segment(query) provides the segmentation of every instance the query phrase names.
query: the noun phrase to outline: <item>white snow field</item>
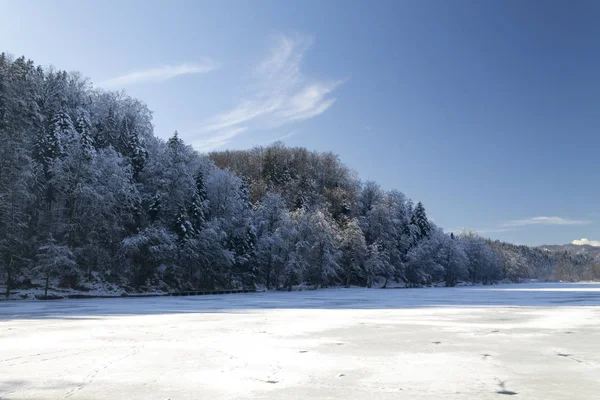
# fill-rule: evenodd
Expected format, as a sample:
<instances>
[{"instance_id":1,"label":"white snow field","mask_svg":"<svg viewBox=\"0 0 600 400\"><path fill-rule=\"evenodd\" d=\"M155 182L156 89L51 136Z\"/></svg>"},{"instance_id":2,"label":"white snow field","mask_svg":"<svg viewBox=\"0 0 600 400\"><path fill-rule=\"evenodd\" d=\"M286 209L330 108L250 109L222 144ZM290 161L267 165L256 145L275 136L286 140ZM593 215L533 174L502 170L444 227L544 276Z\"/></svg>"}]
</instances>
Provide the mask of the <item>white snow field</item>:
<instances>
[{"instance_id":1,"label":"white snow field","mask_svg":"<svg viewBox=\"0 0 600 400\"><path fill-rule=\"evenodd\" d=\"M500 399L508 397L528 399L600 399L600 284L526 284L477 287L413 289L335 289L287 293L283 292L190 297L0 302L0 399L159 399Z\"/></svg>"}]
</instances>

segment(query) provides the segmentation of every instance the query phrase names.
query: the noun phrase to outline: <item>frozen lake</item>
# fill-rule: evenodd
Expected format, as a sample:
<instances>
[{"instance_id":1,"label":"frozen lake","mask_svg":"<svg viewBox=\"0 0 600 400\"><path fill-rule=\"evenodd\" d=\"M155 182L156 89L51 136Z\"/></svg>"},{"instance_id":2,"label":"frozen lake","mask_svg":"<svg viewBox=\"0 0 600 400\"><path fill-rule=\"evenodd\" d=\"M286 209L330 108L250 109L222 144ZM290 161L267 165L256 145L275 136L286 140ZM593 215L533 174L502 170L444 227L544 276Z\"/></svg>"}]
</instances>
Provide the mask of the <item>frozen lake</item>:
<instances>
[{"instance_id":1,"label":"frozen lake","mask_svg":"<svg viewBox=\"0 0 600 400\"><path fill-rule=\"evenodd\" d=\"M508 397L530 399L591 399L600 397L600 284L525 284L478 287L416 289L336 289L312 291L169 298L0 302L0 399L143 399L147 400L216 399L497 399Z\"/></svg>"}]
</instances>

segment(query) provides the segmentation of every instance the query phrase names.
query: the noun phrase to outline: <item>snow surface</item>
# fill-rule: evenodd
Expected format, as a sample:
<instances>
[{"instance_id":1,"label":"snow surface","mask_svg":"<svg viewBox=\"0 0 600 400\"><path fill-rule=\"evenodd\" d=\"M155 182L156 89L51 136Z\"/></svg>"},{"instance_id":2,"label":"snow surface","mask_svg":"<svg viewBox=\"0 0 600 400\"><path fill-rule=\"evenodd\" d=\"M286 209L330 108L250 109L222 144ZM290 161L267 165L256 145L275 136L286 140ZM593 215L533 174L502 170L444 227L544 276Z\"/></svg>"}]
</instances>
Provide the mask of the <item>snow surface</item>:
<instances>
[{"instance_id":1,"label":"snow surface","mask_svg":"<svg viewBox=\"0 0 600 400\"><path fill-rule=\"evenodd\" d=\"M351 288L301 292L279 292L193 297L0 302L0 399L240 399L497 399L516 392L515 398L536 399L597 399L600 388L600 284L523 284L476 287L372 290Z\"/></svg>"}]
</instances>

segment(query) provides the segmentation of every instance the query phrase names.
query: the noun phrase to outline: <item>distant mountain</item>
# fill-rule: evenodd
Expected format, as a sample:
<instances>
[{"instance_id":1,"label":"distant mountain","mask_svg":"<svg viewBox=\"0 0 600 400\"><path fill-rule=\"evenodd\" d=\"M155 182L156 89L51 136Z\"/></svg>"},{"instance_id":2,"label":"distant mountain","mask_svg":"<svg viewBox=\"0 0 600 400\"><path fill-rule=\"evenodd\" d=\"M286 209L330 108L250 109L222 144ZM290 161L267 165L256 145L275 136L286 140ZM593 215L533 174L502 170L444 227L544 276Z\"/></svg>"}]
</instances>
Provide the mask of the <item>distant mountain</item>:
<instances>
[{"instance_id":1,"label":"distant mountain","mask_svg":"<svg viewBox=\"0 0 600 400\"><path fill-rule=\"evenodd\" d=\"M549 251L558 252L567 252L577 254L583 254L588 255L592 257L596 260L600 261L600 247L596 246L588 245L577 245L570 243L571 244L559 245L546 245L538 246L538 248L544 249Z\"/></svg>"}]
</instances>

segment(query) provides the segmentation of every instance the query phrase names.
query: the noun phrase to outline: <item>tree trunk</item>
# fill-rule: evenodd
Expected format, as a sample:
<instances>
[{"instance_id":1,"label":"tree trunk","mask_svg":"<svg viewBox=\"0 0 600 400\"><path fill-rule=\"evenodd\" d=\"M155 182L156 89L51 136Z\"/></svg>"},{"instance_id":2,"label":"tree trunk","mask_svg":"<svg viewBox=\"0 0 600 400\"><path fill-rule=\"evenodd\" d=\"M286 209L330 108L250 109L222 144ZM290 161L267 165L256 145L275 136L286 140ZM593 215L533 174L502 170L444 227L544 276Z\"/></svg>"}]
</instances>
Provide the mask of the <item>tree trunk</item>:
<instances>
[{"instance_id":1,"label":"tree trunk","mask_svg":"<svg viewBox=\"0 0 600 400\"><path fill-rule=\"evenodd\" d=\"M276 290L278 290L281 288L280 283L280 276L281 270L280 272L281 267L279 266L275 268L274 269L274 285Z\"/></svg>"},{"instance_id":2,"label":"tree trunk","mask_svg":"<svg viewBox=\"0 0 600 400\"><path fill-rule=\"evenodd\" d=\"M9 266L7 270L6 290L5 294L6 296L7 299L10 295L10 294L12 283L12 267L9 263Z\"/></svg>"},{"instance_id":3,"label":"tree trunk","mask_svg":"<svg viewBox=\"0 0 600 400\"><path fill-rule=\"evenodd\" d=\"M271 261L269 261L269 262L266 275L266 284L267 290L270 290L271 288Z\"/></svg>"},{"instance_id":4,"label":"tree trunk","mask_svg":"<svg viewBox=\"0 0 600 400\"><path fill-rule=\"evenodd\" d=\"M47 298L47 294L49 285L49 275L47 275L46 278L45 284L45 288L44 297Z\"/></svg>"},{"instance_id":5,"label":"tree trunk","mask_svg":"<svg viewBox=\"0 0 600 400\"><path fill-rule=\"evenodd\" d=\"M189 283L192 287L197 288L197 287L193 282L193 275L194 271L193 268L192 263L189 263L188 267L187 265L188 275L188 279Z\"/></svg>"},{"instance_id":6,"label":"tree trunk","mask_svg":"<svg viewBox=\"0 0 600 400\"><path fill-rule=\"evenodd\" d=\"M9 263L8 261L7 269L6 290L5 294L7 299L10 295L10 291L12 286L12 273L13 261L13 257L11 254L10 259Z\"/></svg>"},{"instance_id":7,"label":"tree trunk","mask_svg":"<svg viewBox=\"0 0 600 400\"><path fill-rule=\"evenodd\" d=\"M350 287L351 277L351 271L350 268L347 272L346 283L346 287Z\"/></svg>"}]
</instances>

